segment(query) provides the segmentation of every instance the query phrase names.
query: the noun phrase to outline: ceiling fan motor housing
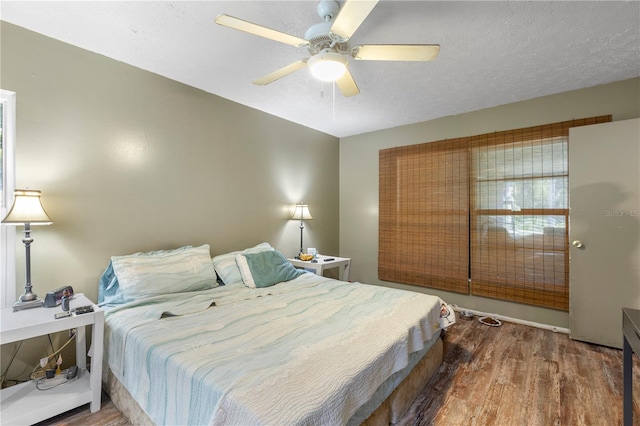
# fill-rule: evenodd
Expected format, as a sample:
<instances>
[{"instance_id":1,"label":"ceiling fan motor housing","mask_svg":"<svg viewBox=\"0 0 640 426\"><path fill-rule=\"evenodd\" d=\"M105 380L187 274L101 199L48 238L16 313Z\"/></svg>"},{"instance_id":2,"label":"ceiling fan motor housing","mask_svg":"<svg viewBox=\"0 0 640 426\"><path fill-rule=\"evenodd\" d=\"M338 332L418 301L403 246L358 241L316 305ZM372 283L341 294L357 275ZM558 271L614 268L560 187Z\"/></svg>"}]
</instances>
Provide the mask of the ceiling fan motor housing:
<instances>
[{"instance_id":1,"label":"ceiling fan motor housing","mask_svg":"<svg viewBox=\"0 0 640 426\"><path fill-rule=\"evenodd\" d=\"M311 26L306 32L304 37L309 43L308 49L311 55L315 55L326 49L331 49L340 53L349 53L349 46L347 42L343 42L330 32L335 18L339 14L340 7L337 1L333 0L324 0L319 2L317 8L317 12L324 22Z\"/></svg>"},{"instance_id":2,"label":"ceiling fan motor housing","mask_svg":"<svg viewBox=\"0 0 640 426\"><path fill-rule=\"evenodd\" d=\"M337 15L339 11L339 4L334 0L324 0L320 1L317 7L317 12L320 17L325 21L332 21Z\"/></svg>"},{"instance_id":3,"label":"ceiling fan motor housing","mask_svg":"<svg viewBox=\"0 0 640 426\"><path fill-rule=\"evenodd\" d=\"M341 53L345 53L349 51L349 47L347 42L341 42L332 35L330 31L332 23L331 21L327 22L319 23L310 27L306 32L304 37L309 43L308 47L311 54L314 55L325 49L330 48Z\"/></svg>"}]
</instances>

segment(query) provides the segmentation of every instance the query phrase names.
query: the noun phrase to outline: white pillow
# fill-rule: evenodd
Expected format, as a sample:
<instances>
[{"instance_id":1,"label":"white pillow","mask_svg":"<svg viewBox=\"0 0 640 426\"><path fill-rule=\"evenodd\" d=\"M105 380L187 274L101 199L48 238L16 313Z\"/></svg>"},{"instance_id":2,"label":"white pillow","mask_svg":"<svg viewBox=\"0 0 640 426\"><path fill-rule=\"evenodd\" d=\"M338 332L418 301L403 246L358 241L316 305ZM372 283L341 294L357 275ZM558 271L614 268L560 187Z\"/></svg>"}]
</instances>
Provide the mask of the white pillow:
<instances>
[{"instance_id":1,"label":"white pillow","mask_svg":"<svg viewBox=\"0 0 640 426\"><path fill-rule=\"evenodd\" d=\"M236 262L236 256L239 254L249 254L258 253L264 251L271 251L275 249L268 243L264 242L253 247L240 251L236 251L223 254L213 257L213 265L218 275L225 285L229 285L237 283L243 283L241 273Z\"/></svg>"},{"instance_id":2,"label":"white pillow","mask_svg":"<svg viewBox=\"0 0 640 426\"><path fill-rule=\"evenodd\" d=\"M239 270L240 270L242 282L244 283L244 285L250 288L256 288L255 282L253 278L252 274L245 256L240 253L236 255L235 260Z\"/></svg>"},{"instance_id":3,"label":"white pillow","mask_svg":"<svg viewBox=\"0 0 640 426\"><path fill-rule=\"evenodd\" d=\"M124 256L115 256L111 258L113 269L126 300L133 300L137 298L165 294L209 289L217 286L216 275L211 261L209 244L198 247L185 247L175 250L146 253L140 253Z\"/></svg>"}]
</instances>

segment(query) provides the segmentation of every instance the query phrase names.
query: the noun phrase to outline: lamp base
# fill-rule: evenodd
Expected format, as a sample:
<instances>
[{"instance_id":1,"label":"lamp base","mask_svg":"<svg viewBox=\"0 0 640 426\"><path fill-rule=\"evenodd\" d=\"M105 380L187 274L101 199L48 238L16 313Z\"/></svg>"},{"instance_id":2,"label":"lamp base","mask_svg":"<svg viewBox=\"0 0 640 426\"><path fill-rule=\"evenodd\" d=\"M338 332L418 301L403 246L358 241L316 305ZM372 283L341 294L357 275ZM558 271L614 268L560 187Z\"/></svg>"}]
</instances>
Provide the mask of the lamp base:
<instances>
[{"instance_id":1,"label":"lamp base","mask_svg":"<svg viewBox=\"0 0 640 426\"><path fill-rule=\"evenodd\" d=\"M25 301L16 301L13 306L13 311L16 312L22 310L33 308L42 307L43 305L43 300L41 299L35 299L37 300Z\"/></svg>"},{"instance_id":2,"label":"lamp base","mask_svg":"<svg viewBox=\"0 0 640 426\"><path fill-rule=\"evenodd\" d=\"M38 300L38 296L34 293L32 291L32 286L28 283L25 287L25 293L24 293L19 297L18 301L21 302L28 302L36 300Z\"/></svg>"}]
</instances>

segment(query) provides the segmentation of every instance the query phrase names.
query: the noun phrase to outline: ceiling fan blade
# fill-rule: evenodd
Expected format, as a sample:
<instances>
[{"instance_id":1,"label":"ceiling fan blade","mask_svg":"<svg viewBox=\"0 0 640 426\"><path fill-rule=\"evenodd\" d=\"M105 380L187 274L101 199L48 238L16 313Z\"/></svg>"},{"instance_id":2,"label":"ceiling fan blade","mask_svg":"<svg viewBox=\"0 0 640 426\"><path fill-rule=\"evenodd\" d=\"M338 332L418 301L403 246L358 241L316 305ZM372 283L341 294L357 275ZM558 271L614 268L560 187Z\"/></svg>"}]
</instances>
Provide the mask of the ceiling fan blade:
<instances>
[{"instance_id":1,"label":"ceiling fan blade","mask_svg":"<svg viewBox=\"0 0 640 426\"><path fill-rule=\"evenodd\" d=\"M347 68L342 76L337 80L335 82L338 87L343 95L343 96L348 97L356 95L360 93L359 89L353 78L351 74Z\"/></svg>"},{"instance_id":2,"label":"ceiling fan blade","mask_svg":"<svg viewBox=\"0 0 640 426\"><path fill-rule=\"evenodd\" d=\"M379 1L377 0L347 0L342 6L339 13L331 27L331 33L346 41L353 35Z\"/></svg>"},{"instance_id":3,"label":"ceiling fan blade","mask_svg":"<svg viewBox=\"0 0 640 426\"><path fill-rule=\"evenodd\" d=\"M358 46L354 46L352 50L352 56L358 60L372 60L395 61L428 61L433 59L437 56L440 49L440 45L362 45Z\"/></svg>"},{"instance_id":4,"label":"ceiling fan blade","mask_svg":"<svg viewBox=\"0 0 640 426\"><path fill-rule=\"evenodd\" d=\"M273 82L294 72L306 66L308 60L305 59L295 62L277 70L270 73L253 81L253 84L260 85L266 85Z\"/></svg>"},{"instance_id":5,"label":"ceiling fan blade","mask_svg":"<svg viewBox=\"0 0 640 426\"><path fill-rule=\"evenodd\" d=\"M307 40L272 29L224 14L221 14L216 17L215 21L217 24L266 38L297 47L305 46L309 44Z\"/></svg>"}]
</instances>

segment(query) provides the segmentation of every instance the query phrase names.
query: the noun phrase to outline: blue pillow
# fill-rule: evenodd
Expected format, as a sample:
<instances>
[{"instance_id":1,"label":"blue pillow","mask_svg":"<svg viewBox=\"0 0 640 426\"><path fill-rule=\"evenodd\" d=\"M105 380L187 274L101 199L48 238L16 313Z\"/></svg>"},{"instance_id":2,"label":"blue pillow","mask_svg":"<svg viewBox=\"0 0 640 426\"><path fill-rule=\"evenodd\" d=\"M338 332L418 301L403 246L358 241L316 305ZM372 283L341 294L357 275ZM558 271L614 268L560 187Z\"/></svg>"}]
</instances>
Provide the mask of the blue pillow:
<instances>
[{"instance_id":1,"label":"blue pillow","mask_svg":"<svg viewBox=\"0 0 640 426\"><path fill-rule=\"evenodd\" d=\"M247 287L254 288L261 288L268 287L281 282L289 281L301 275L304 271L296 269L280 252L274 250L251 254L238 254L236 260L242 276L243 281Z\"/></svg>"},{"instance_id":2,"label":"blue pillow","mask_svg":"<svg viewBox=\"0 0 640 426\"><path fill-rule=\"evenodd\" d=\"M113 306L124 303L126 302L123 294L120 290L118 281L114 273L111 261L100 278L98 293L98 306Z\"/></svg>"},{"instance_id":3,"label":"blue pillow","mask_svg":"<svg viewBox=\"0 0 640 426\"><path fill-rule=\"evenodd\" d=\"M229 285L243 282L241 274L236 261L237 254L241 254L256 253L269 250L275 250L268 242L263 242L253 247L245 249L241 251L235 251L215 256L212 260L216 272L219 278L223 281L225 285Z\"/></svg>"}]
</instances>

